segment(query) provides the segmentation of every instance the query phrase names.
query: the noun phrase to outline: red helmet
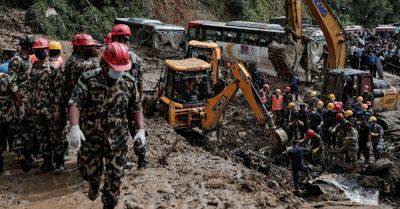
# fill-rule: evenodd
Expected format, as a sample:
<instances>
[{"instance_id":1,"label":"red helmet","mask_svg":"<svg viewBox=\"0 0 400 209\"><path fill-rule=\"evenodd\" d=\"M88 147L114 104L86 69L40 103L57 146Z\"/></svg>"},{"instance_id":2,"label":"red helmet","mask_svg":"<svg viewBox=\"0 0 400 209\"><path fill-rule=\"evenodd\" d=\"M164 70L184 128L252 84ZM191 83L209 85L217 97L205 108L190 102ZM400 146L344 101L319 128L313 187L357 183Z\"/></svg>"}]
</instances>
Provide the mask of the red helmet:
<instances>
[{"instance_id":1,"label":"red helmet","mask_svg":"<svg viewBox=\"0 0 400 209\"><path fill-rule=\"evenodd\" d=\"M307 131L307 133L306 137L310 139L311 138L312 138L316 135L314 131L310 129L310 130Z\"/></svg>"},{"instance_id":2,"label":"red helmet","mask_svg":"<svg viewBox=\"0 0 400 209\"><path fill-rule=\"evenodd\" d=\"M124 44L116 42L112 42L114 43L110 43L104 51L102 57L105 62L113 69L117 71L127 71L131 69L132 65L129 52L127 47Z\"/></svg>"},{"instance_id":3,"label":"red helmet","mask_svg":"<svg viewBox=\"0 0 400 209\"><path fill-rule=\"evenodd\" d=\"M119 24L115 25L112 29L111 34L113 36L131 36L131 31L129 27L130 26L128 26L124 24Z\"/></svg>"},{"instance_id":4,"label":"red helmet","mask_svg":"<svg viewBox=\"0 0 400 209\"><path fill-rule=\"evenodd\" d=\"M74 42L75 40L74 44L77 46L93 46L97 45L96 41L93 39L91 35L87 34L79 34L78 36L74 37Z\"/></svg>"},{"instance_id":5,"label":"red helmet","mask_svg":"<svg viewBox=\"0 0 400 209\"><path fill-rule=\"evenodd\" d=\"M335 109L337 112L341 112L342 110L342 106L338 104L335 105Z\"/></svg>"},{"instance_id":6,"label":"red helmet","mask_svg":"<svg viewBox=\"0 0 400 209\"><path fill-rule=\"evenodd\" d=\"M104 43L108 45L109 44L112 42L112 37L111 33L110 33L106 34L106 36L104 38Z\"/></svg>"},{"instance_id":7,"label":"red helmet","mask_svg":"<svg viewBox=\"0 0 400 209\"><path fill-rule=\"evenodd\" d=\"M343 109L343 103L339 101L338 103L337 101L337 105L340 105Z\"/></svg>"},{"instance_id":8,"label":"red helmet","mask_svg":"<svg viewBox=\"0 0 400 209\"><path fill-rule=\"evenodd\" d=\"M35 49L47 49L49 48L49 44L48 40L40 37L38 38L36 38L33 44L32 48Z\"/></svg>"},{"instance_id":9,"label":"red helmet","mask_svg":"<svg viewBox=\"0 0 400 209\"><path fill-rule=\"evenodd\" d=\"M344 119L344 115L341 113L337 113L336 116L336 121L340 121L340 120Z\"/></svg>"},{"instance_id":10,"label":"red helmet","mask_svg":"<svg viewBox=\"0 0 400 209\"><path fill-rule=\"evenodd\" d=\"M73 38L72 39L72 45L75 46L76 44L77 38L83 34L77 33L79 34L74 34Z\"/></svg>"},{"instance_id":11,"label":"red helmet","mask_svg":"<svg viewBox=\"0 0 400 209\"><path fill-rule=\"evenodd\" d=\"M285 89L286 92L290 92L291 90L291 89L288 85Z\"/></svg>"}]
</instances>

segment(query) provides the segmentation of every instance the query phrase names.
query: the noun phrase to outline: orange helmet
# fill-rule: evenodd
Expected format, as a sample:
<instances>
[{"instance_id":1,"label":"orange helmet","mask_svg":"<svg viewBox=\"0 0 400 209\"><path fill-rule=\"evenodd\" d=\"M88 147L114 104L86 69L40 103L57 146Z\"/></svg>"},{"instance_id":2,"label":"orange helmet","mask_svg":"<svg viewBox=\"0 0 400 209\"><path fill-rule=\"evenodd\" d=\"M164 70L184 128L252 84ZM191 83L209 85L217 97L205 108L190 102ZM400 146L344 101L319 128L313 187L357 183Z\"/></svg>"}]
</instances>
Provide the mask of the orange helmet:
<instances>
[{"instance_id":1,"label":"orange helmet","mask_svg":"<svg viewBox=\"0 0 400 209\"><path fill-rule=\"evenodd\" d=\"M334 104L332 103L328 103L327 108L329 110L333 110L334 108Z\"/></svg>"},{"instance_id":2,"label":"orange helmet","mask_svg":"<svg viewBox=\"0 0 400 209\"><path fill-rule=\"evenodd\" d=\"M114 43L109 44L105 50L104 50L102 58L111 68L117 71L127 71L131 69L132 65L128 49L124 44L116 42L112 42Z\"/></svg>"},{"instance_id":3,"label":"orange helmet","mask_svg":"<svg viewBox=\"0 0 400 209\"><path fill-rule=\"evenodd\" d=\"M316 104L317 108L322 108L324 105L323 101L320 100L316 102L318 103Z\"/></svg>"},{"instance_id":4,"label":"orange helmet","mask_svg":"<svg viewBox=\"0 0 400 209\"><path fill-rule=\"evenodd\" d=\"M368 105L366 104L362 104L361 107L363 109L368 109Z\"/></svg>"}]
</instances>

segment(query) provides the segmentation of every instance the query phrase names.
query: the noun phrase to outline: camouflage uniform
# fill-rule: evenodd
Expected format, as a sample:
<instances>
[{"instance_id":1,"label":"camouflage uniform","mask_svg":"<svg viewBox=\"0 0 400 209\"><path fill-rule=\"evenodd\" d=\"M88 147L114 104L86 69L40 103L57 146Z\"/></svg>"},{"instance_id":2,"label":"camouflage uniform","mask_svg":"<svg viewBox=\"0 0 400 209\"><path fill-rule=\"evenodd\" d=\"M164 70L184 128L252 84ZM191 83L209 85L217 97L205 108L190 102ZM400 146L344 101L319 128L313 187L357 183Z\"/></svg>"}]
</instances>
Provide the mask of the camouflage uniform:
<instances>
[{"instance_id":1,"label":"camouflage uniform","mask_svg":"<svg viewBox=\"0 0 400 209\"><path fill-rule=\"evenodd\" d=\"M137 82L137 86L139 91L140 98L142 98L143 94L143 77L142 66L141 62L142 62L141 58L134 53L132 49L131 48L129 52L130 54L132 64L132 68L129 72L130 74L134 76ZM145 166L145 157L146 151L145 147L140 148L142 149L137 149L134 145L134 151L135 153L138 157L138 168L141 168ZM130 123L130 124L129 128L131 135L135 135L136 129L134 125L134 123ZM129 122L130 121L134 120L132 118L128 118Z\"/></svg>"},{"instance_id":2,"label":"camouflage uniform","mask_svg":"<svg viewBox=\"0 0 400 209\"><path fill-rule=\"evenodd\" d=\"M358 141L359 136L357 131L356 129L352 127L351 129L346 132L344 137L343 146L339 151L339 153L344 154L345 154L346 159L345 161L349 163L353 166L355 166L357 161Z\"/></svg>"},{"instance_id":3,"label":"camouflage uniform","mask_svg":"<svg viewBox=\"0 0 400 209\"><path fill-rule=\"evenodd\" d=\"M28 148L33 146L34 142L31 140L32 136L33 124L34 124L29 115L27 115L26 110L30 108L31 89L28 82L29 80L29 76L32 65L29 57L19 56L15 56L12 60L9 65L9 74L12 80L18 87L20 93L22 97L22 105L18 108L17 113L17 117L11 122L12 126L10 126L9 132L15 144L15 149L18 150L24 148L24 156L30 155L33 150Z\"/></svg>"},{"instance_id":4,"label":"camouflage uniform","mask_svg":"<svg viewBox=\"0 0 400 209\"><path fill-rule=\"evenodd\" d=\"M16 114L16 110L15 105L13 101L12 96L18 91L18 87L14 84L13 83L9 75L2 73L0 73L0 131L1 135L0 142L0 174L3 170L3 158L2 153L6 148L2 142L3 142L7 139L2 136L7 136L7 134L2 134L7 131L10 122L15 118Z\"/></svg>"},{"instance_id":5,"label":"camouflage uniform","mask_svg":"<svg viewBox=\"0 0 400 209\"><path fill-rule=\"evenodd\" d=\"M99 187L104 165L106 170L103 190L102 201L105 205L116 205L120 191L121 180L124 174L124 166L126 162L127 144L127 140L132 138L128 128L128 115L141 111L140 99L134 77L127 73L121 78L113 83L100 68L83 73L76 86L69 102L69 106L77 106L81 111L81 121L85 121L81 125L85 138L79 151L79 169L81 174L84 179L90 182L91 189Z\"/></svg>"},{"instance_id":6,"label":"camouflage uniform","mask_svg":"<svg viewBox=\"0 0 400 209\"><path fill-rule=\"evenodd\" d=\"M31 75L32 97L32 106L30 111L34 116L35 124L34 135L42 146L42 154L45 164L50 166L54 154L56 160L64 154L64 138L56 137L54 124L58 124L60 122L55 119L53 114L57 112L60 113L60 108L59 106L61 98L61 70L54 68L49 60L47 60L42 63L38 62L33 65Z\"/></svg>"}]
</instances>

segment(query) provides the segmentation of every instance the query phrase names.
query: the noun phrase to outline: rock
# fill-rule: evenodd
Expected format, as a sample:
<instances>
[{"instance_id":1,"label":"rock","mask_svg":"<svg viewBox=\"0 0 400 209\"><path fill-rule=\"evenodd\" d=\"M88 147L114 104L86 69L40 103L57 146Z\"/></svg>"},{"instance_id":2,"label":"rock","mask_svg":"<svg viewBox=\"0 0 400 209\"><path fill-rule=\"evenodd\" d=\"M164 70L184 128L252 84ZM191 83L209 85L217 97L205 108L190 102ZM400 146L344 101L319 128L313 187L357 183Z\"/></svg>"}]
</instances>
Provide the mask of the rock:
<instances>
[{"instance_id":1,"label":"rock","mask_svg":"<svg viewBox=\"0 0 400 209\"><path fill-rule=\"evenodd\" d=\"M141 209L145 208L143 206L138 204L139 203L135 203L131 201L126 200L128 201L125 202L126 209Z\"/></svg>"},{"instance_id":2,"label":"rock","mask_svg":"<svg viewBox=\"0 0 400 209\"><path fill-rule=\"evenodd\" d=\"M390 172L393 167L393 162L388 159L379 159L379 160L369 165L365 168L363 169L362 174L366 175L370 175L382 177L386 177Z\"/></svg>"},{"instance_id":3,"label":"rock","mask_svg":"<svg viewBox=\"0 0 400 209\"><path fill-rule=\"evenodd\" d=\"M268 180L267 182L267 186L272 189L276 189L279 188L279 185L276 181L272 180Z\"/></svg>"},{"instance_id":4,"label":"rock","mask_svg":"<svg viewBox=\"0 0 400 209\"><path fill-rule=\"evenodd\" d=\"M226 187L225 183L220 179L212 179L208 181L206 185L207 188L212 189L225 189Z\"/></svg>"},{"instance_id":5,"label":"rock","mask_svg":"<svg viewBox=\"0 0 400 209\"><path fill-rule=\"evenodd\" d=\"M239 132L239 136L242 138L244 138L247 134L247 132L243 131L241 132Z\"/></svg>"}]
</instances>

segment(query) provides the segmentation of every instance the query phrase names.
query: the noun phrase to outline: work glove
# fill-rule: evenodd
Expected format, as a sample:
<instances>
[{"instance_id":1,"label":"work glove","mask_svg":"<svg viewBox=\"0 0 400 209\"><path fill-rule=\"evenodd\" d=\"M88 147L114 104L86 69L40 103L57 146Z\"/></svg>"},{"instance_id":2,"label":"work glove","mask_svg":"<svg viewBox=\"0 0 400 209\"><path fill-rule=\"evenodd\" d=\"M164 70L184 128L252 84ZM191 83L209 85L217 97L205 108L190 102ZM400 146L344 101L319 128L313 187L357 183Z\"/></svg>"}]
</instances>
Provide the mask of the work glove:
<instances>
[{"instance_id":1,"label":"work glove","mask_svg":"<svg viewBox=\"0 0 400 209\"><path fill-rule=\"evenodd\" d=\"M139 129L134 137L134 148L136 149L140 149L144 147L146 143L145 132L143 129Z\"/></svg>"},{"instance_id":2,"label":"work glove","mask_svg":"<svg viewBox=\"0 0 400 209\"><path fill-rule=\"evenodd\" d=\"M79 149L79 148L81 145L81 141L85 141L85 139L84 135L81 130L79 126L77 125L75 125L71 127L70 134L70 142L72 146Z\"/></svg>"}]
</instances>

